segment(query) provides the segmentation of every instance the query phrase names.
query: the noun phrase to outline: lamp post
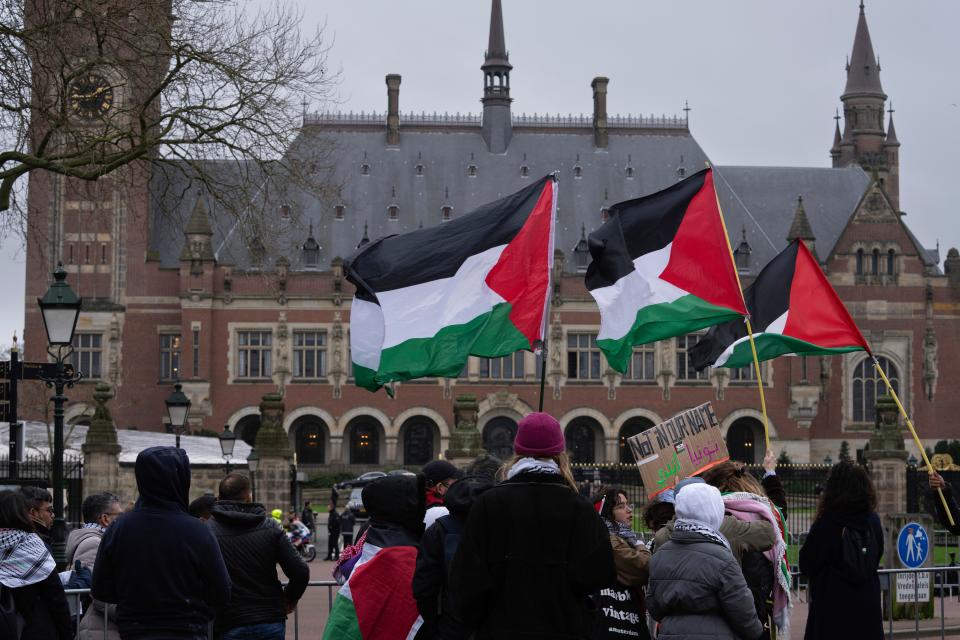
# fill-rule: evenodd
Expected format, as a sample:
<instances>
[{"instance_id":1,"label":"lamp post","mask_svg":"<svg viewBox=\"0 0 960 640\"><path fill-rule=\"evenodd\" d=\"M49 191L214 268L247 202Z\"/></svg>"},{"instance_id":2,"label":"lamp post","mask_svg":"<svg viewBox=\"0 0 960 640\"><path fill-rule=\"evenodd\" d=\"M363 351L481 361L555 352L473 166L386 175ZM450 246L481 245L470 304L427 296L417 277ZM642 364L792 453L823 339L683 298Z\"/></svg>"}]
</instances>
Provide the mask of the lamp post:
<instances>
[{"instance_id":1,"label":"lamp post","mask_svg":"<svg viewBox=\"0 0 960 640\"><path fill-rule=\"evenodd\" d=\"M259 456L254 448L247 457L247 463L253 483L253 493L255 498L258 489L256 475L259 465Z\"/></svg>"},{"instance_id":2,"label":"lamp post","mask_svg":"<svg viewBox=\"0 0 960 640\"><path fill-rule=\"evenodd\" d=\"M183 432L189 410L191 405L191 401L182 391L182 386L178 380L174 386L174 390L165 402L167 407L169 420L172 427L176 435L176 447L180 449L180 437Z\"/></svg>"},{"instance_id":3,"label":"lamp post","mask_svg":"<svg viewBox=\"0 0 960 640\"><path fill-rule=\"evenodd\" d=\"M828 454L824 459L824 464L828 466L832 466L833 462L830 456Z\"/></svg>"},{"instance_id":4,"label":"lamp post","mask_svg":"<svg viewBox=\"0 0 960 640\"><path fill-rule=\"evenodd\" d=\"M236 441L236 434L230 430L229 425L225 425L222 433L218 436L223 458L225 459L225 470L226 474L230 474L230 458L232 457Z\"/></svg>"},{"instance_id":5,"label":"lamp post","mask_svg":"<svg viewBox=\"0 0 960 640\"><path fill-rule=\"evenodd\" d=\"M66 530L63 511L64 471L64 445L63 441L65 388L71 387L82 378L82 373L74 372L74 366L64 363L73 352L73 338L82 302L66 282L66 272L59 263L54 273L54 280L43 297L38 300L48 341L47 353L55 360L55 376L41 378L49 388L54 388L55 394L52 399L54 406L53 494L54 521L52 531L54 560L61 565L65 562Z\"/></svg>"}]
</instances>

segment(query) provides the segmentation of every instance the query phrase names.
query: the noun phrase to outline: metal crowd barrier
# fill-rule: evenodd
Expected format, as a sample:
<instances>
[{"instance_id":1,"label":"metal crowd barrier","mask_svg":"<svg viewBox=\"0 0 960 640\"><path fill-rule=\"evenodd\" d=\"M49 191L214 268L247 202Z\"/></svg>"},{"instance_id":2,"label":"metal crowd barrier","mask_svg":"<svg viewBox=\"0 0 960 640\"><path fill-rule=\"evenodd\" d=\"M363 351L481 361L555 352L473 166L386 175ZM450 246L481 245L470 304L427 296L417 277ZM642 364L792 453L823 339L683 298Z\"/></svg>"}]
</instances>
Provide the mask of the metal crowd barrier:
<instances>
[{"instance_id":1,"label":"metal crowd barrier","mask_svg":"<svg viewBox=\"0 0 960 640\"><path fill-rule=\"evenodd\" d=\"M71 615L74 621L75 634L73 639L78 640L80 622L86 611L82 609L81 600L86 596L90 596L90 589L66 589L65 593L71 606ZM330 580L310 580L307 588L315 587L326 588L327 594L327 611L332 608L335 591L339 586L337 582ZM294 610L292 618L293 624L293 634L294 640L299 640L299 607ZM104 608L104 626L103 639L107 640L107 625L109 621L107 608Z\"/></svg>"}]
</instances>

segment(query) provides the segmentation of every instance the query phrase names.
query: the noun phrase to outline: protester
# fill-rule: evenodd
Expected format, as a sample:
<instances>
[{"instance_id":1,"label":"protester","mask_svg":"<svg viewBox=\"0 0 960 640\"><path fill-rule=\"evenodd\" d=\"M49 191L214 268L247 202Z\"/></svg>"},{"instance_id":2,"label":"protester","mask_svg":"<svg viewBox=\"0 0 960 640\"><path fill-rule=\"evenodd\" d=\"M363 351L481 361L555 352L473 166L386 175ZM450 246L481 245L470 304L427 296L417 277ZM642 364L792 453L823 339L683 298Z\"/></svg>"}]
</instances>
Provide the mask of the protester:
<instances>
[{"instance_id":1,"label":"protester","mask_svg":"<svg viewBox=\"0 0 960 640\"><path fill-rule=\"evenodd\" d=\"M675 518L675 495L673 489L666 489L655 496L655 498L647 503L642 516L645 525L648 530L655 533L659 531ZM651 540L651 545L650 550L652 551L655 544L655 540Z\"/></svg>"},{"instance_id":2,"label":"protester","mask_svg":"<svg viewBox=\"0 0 960 640\"><path fill-rule=\"evenodd\" d=\"M683 487L676 492L676 518L670 539L657 549L650 562L650 577L646 601L647 607L653 618L661 622L658 638L662 640L695 638L707 640L755 640L764 632L755 612L752 596L727 541L719 530L724 517L724 504L718 489L704 483L694 483Z\"/></svg>"},{"instance_id":3,"label":"protester","mask_svg":"<svg viewBox=\"0 0 960 640\"><path fill-rule=\"evenodd\" d=\"M927 504L933 506L934 513L941 525L953 535L960 535L960 512L951 485L944 480L941 475L932 470L929 475L929 483L930 489L927 493L926 500ZM941 489L955 523L951 525L943 504L936 489Z\"/></svg>"},{"instance_id":4,"label":"protester","mask_svg":"<svg viewBox=\"0 0 960 640\"><path fill-rule=\"evenodd\" d=\"M630 637L637 638L649 638L643 589L648 583L651 554L632 528L633 507L626 494L615 489L609 489L593 500L608 531L616 570L616 578L600 590L597 599L600 611L597 628L592 638L605 639Z\"/></svg>"},{"instance_id":5,"label":"protester","mask_svg":"<svg viewBox=\"0 0 960 640\"><path fill-rule=\"evenodd\" d=\"M775 472L776 458L773 451L768 449L764 461L765 474L762 485L738 462L725 462L703 473L704 480L722 491L727 517L721 531L727 538L753 595L758 618L764 626L763 640L770 638L771 623L775 625L779 636L788 636L791 609L789 569L786 559L784 514L786 507L786 494ZM764 550L757 550L751 540L751 533L741 525L753 522L768 522L775 537L772 546ZM727 519L732 517L738 521L736 526Z\"/></svg>"},{"instance_id":6,"label":"protester","mask_svg":"<svg viewBox=\"0 0 960 640\"><path fill-rule=\"evenodd\" d=\"M341 530L341 520L340 516L336 510L336 505L331 501L327 522L328 542L328 548L327 555L323 560L331 561L339 559L339 541ZM351 535L352 533L352 525L351 527Z\"/></svg>"},{"instance_id":7,"label":"protester","mask_svg":"<svg viewBox=\"0 0 960 640\"><path fill-rule=\"evenodd\" d=\"M483 493L473 504L451 569L450 588L458 614L468 628L476 630L476 640L513 637L582 638L591 635L595 621L588 596L616 577L608 533L589 502L580 496L569 465L562 429L556 419L545 413L532 413L521 419L514 442L515 457L505 464L505 481Z\"/></svg>"},{"instance_id":8,"label":"protester","mask_svg":"<svg viewBox=\"0 0 960 640\"><path fill-rule=\"evenodd\" d=\"M207 639L207 626L213 619L213 611L228 603L230 596L230 578L224 565L219 545L207 526L187 513L191 474L188 456L182 449L171 447L151 447L140 452L135 463L135 475L140 496L136 508L115 521L103 536L94 569L92 593L94 598L119 605L117 623L123 640Z\"/></svg>"},{"instance_id":9,"label":"protester","mask_svg":"<svg viewBox=\"0 0 960 640\"><path fill-rule=\"evenodd\" d=\"M71 623L63 587L55 568L55 562L43 542L35 532L29 505L23 492L0 491L0 583L4 592L4 617L18 615L22 619L23 627L19 637L25 640L69 640L71 636ZM13 611L6 611L8 593L12 597Z\"/></svg>"},{"instance_id":10,"label":"protester","mask_svg":"<svg viewBox=\"0 0 960 640\"><path fill-rule=\"evenodd\" d=\"M89 495L83 502L81 508L84 523L81 527L70 532L66 545L67 566L73 568L78 561L82 569L92 571L102 536L110 525L123 513L119 499L116 495L106 492ZM116 624L116 607L95 600L86 607L86 612L79 624L79 640L119 640L119 634Z\"/></svg>"},{"instance_id":11,"label":"protester","mask_svg":"<svg viewBox=\"0 0 960 640\"><path fill-rule=\"evenodd\" d=\"M54 520L54 510L52 504L53 499L51 493L39 487L26 485L19 488L19 492L23 495L27 503L29 516L34 525L34 531L48 549L52 554L52 534L51 530Z\"/></svg>"},{"instance_id":12,"label":"protester","mask_svg":"<svg viewBox=\"0 0 960 640\"><path fill-rule=\"evenodd\" d=\"M305 500L301 514L301 520L305 526L306 526L311 530L311 534L315 532L315 516L309 500ZM336 511L336 503L333 502L331 511Z\"/></svg>"},{"instance_id":13,"label":"protester","mask_svg":"<svg viewBox=\"0 0 960 640\"><path fill-rule=\"evenodd\" d=\"M876 492L864 468L843 460L832 468L819 501L815 518L799 555L799 569L809 580L809 602L805 638L811 640L838 638L879 639L883 637L880 584L877 571L884 548L884 533L879 517L876 513Z\"/></svg>"},{"instance_id":14,"label":"protester","mask_svg":"<svg viewBox=\"0 0 960 640\"><path fill-rule=\"evenodd\" d=\"M216 497L207 492L190 503L188 509L188 513L192 516L204 522L206 522L211 516L213 507L216 502Z\"/></svg>"},{"instance_id":15,"label":"protester","mask_svg":"<svg viewBox=\"0 0 960 640\"><path fill-rule=\"evenodd\" d=\"M337 594L322 636L324 640L340 640L358 637L358 628L362 630L363 637L381 640L404 640L414 636L419 626L419 616L411 587L417 555L417 546L423 533L423 517L425 509L425 476L393 475L380 478L367 485L362 492L362 499L370 516L370 524L359 556L352 568L345 571L349 574L346 584Z\"/></svg>"},{"instance_id":16,"label":"protester","mask_svg":"<svg viewBox=\"0 0 960 640\"><path fill-rule=\"evenodd\" d=\"M354 512L354 508L348 505L340 515L339 520L340 530L343 540L343 549L345 549L353 544L353 531L355 524L356 517Z\"/></svg>"},{"instance_id":17,"label":"protester","mask_svg":"<svg viewBox=\"0 0 960 640\"><path fill-rule=\"evenodd\" d=\"M464 470L464 476L481 476L489 478L491 481L496 482L496 476L503 463L501 459L488 453L483 453L472 460Z\"/></svg>"},{"instance_id":18,"label":"protester","mask_svg":"<svg viewBox=\"0 0 960 640\"><path fill-rule=\"evenodd\" d=\"M251 482L245 474L231 473L220 482L217 499L208 526L216 538L232 583L230 602L216 613L214 628L216 636L225 640L284 640L286 615L294 609L305 591L309 578L309 568L284 534L268 517L264 505L252 501ZM277 565L288 579L287 587L283 587L278 579Z\"/></svg>"},{"instance_id":19,"label":"protester","mask_svg":"<svg viewBox=\"0 0 960 640\"><path fill-rule=\"evenodd\" d=\"M455 612L448 584L451 565L471 507L477 498L494 485L493 479L482 476L466 476L453 483L444 496L444 502L450 513L437 519L424 533L416 563L416 571L413 578L413 592L420 614L425 622L417 636L417 640L459 640L468 638L467 630Z\"/></svg>"},{"instance_id":20,"label":"protester","mask_svg":"<svg viewBox=\"0 0 960 640\"><path fill-rule=\"evenodd\" d=\"M424 523L427 529L440 517L447 515L449 511L444 504L444 496L446 492L456 479L462 477L462 472L449 462L444 460L434 460L424 465L421 471L426 479L426 511Z\"/></svg>"}]
</instances>

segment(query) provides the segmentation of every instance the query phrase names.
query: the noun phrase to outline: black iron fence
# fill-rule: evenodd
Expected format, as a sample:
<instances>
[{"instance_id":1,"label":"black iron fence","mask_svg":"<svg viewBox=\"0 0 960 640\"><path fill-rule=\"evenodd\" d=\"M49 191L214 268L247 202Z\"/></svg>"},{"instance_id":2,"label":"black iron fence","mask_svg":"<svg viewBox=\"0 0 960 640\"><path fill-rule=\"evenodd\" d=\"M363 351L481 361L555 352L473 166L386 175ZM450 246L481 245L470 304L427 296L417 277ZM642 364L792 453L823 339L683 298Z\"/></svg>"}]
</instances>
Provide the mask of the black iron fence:
<instances>
[{"instance_id":1,"label":"black iron fence","mask_svg":"<svg viewBox=\"0 0 960 640\"><path fill-rule=\"evenodd\" d=\"M26 456L24 460L11 463L8 457L0 457L0 486L13 487L28 485L37 486L52 490L53 480L53 463L46 456L34 454ZM64 454L64 471L65 493L64 497L65 511L64 516L69 526L79 526L82 522L81 506L83 497L82 479L83 475L83 463L81 455Z\"/></svg>"}]
</instances>

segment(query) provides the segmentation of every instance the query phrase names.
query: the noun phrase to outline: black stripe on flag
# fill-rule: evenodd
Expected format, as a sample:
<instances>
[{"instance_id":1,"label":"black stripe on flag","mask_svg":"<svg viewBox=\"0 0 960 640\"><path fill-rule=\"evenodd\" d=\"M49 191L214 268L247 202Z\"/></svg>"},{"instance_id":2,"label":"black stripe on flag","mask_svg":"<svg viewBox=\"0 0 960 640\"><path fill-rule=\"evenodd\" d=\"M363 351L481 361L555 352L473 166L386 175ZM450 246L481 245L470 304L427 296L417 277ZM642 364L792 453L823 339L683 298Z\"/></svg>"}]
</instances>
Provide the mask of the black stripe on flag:
<instances>
[{"instance_id":1,"label":"black stripe on flag","mask_svg":"<svg viewBox=\"0 0 960 640\"><path fill-rule=\"evenodd\" d=\"M373 241L361 248L343 263L347 280L356 285L358 297L374 302L376 293L400 288L453 276L468 257L510 242L522 228L552 176L546 176L532 185L497 201L486 204L463 216L446 223L398 235L393 235Z\"/></svg>"},{"instance_id":2,"label":"black stripe on flag","mask_svg":"<svg viewBox=\"0 0 960 640\"><path fill-rule=\"evenodd\" d=\"M768 263L758 275L756 279L744 292L744 298L751 320L751 326L754 333L763 332L774 321L789 310L790 296L798 252L798 241L795 241ZM747 335L745 323L741 318L712 327L689 352L692 365L699 371L714 363L721 354L732 344Z\"/></svg>"},{"instance_id":3,"label":"black stripe on flag","mask_svg":"<svg viewBox=\"0 0 960 640\"><path fill-rule=\"evenodd\" d=\"M609 286L634 271L633 259L666 247L675 237L690 202L703 187L707 168L661 191L649 195L615 204L609 209L610 219L590 235L588 241L592 261L588 268L585 280L588 291Z\"/></svg>"}]
</instances>

